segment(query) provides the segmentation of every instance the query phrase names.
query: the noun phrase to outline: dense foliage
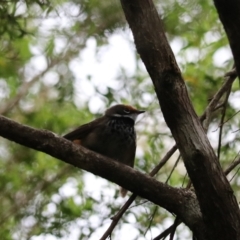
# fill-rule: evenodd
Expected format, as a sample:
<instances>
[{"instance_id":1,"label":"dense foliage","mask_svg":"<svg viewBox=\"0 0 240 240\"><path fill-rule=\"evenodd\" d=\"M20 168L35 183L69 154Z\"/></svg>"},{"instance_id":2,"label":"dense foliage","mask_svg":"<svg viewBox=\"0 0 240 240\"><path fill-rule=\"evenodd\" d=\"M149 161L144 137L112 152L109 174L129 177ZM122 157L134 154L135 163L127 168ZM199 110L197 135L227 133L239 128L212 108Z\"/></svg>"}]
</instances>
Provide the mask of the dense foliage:
<instances>
[{"instance_id":1,"label":"dense foliage","mask_svg":"<svg viewBox=\"0 0 240 240\"><path fill-rule=\"evenodd\" d=\"M148 111L137 124L138 138L138 147L136 161L136 168L143 172L149 173L174 143L161 114L151 81L139 57L136 53L131 33L127 25L119 1L63 1L29 1L3 1L0 5L0 32L1 36L0 67L0 113L21 123L41 129L47 129L61 135L75 127L91 120L103 112L106 107L118 102L129 103ZM111 183L65 164L42 153L25 148L0 137L0 195L2 210L0 214L0 235L2 239L98 239L108 226L111 216L115 214L124 201L118 194L118 187ZM196 111L200 116L214 94L222 84L224 74L231 69L233 63L227 40L213 4L205 0L185 2L179 1L156 1L157 7L163 18L167 35L180 66ZM129 209L115 231L113 239L149 239L153 236L157 235L171 224L174 218L170 213L142 199L138 198L132 208ZM209 129L209 136L212 146L219 152L221 164L225 168L238 157L239 147L239 122L237 114L240 107L236 97L239 97L238 82L235 82L228 99L226 112L216 111ZM158 179L176 187L186 186L187 182L186 169L176 153L157 175ZM238 198L240 196L237 187L239 180L238 168L229 177ZM191 234L184 226L180 226L177 231L178 239L191 239ZM222 142L219 136L221 126Z\"/></svg>"}]
</instances>

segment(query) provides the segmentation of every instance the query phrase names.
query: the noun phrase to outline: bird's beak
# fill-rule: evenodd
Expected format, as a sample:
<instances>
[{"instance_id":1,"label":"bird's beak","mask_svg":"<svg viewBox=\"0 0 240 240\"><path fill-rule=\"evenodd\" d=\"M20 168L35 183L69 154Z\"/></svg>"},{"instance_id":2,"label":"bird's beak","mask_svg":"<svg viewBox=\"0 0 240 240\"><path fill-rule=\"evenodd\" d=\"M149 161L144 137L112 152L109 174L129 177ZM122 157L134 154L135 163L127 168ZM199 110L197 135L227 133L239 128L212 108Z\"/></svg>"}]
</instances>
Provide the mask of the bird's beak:
<instances>
[{"instance_id":1,"label":"bird's beak","mask_svg":"<svg viewBox=\"0 0 240 240\"><path fill-rule=\"evenodd\" d=\"M137 119L138 115L143 113L146 112L142 110L138 110L136 109L133 113L129 114L129 117L135 121Z\"/></svg>"},{"instance_id":2,"label":"bird's beak","mask_svg":"<svg viewBox=\"0 0 240 240\"><path fill-rule=\"evenodd\" d=\"M137 110L136 112L137 114L141 114L145 112L144 110Z\"/></svg>"}]
</instances>

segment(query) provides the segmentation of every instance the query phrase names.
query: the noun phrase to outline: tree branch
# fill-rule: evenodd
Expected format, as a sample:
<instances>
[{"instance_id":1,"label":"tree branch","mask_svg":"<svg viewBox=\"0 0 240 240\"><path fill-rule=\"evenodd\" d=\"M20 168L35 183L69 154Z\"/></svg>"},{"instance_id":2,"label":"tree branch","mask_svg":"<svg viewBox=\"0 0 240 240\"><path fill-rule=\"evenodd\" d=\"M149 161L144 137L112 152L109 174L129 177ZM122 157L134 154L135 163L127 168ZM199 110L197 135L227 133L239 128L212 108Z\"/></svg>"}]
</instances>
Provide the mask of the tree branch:
<instances>
[{"instance_id":1,"label":"tree branch","mask_svg":"<svg viewBox=\"0 0 240 240\"><path fill-rule=\"evenodd\" d=\"M137 196L136 194L132 194L130 198L127 201L121 208L116 215L112 218L112 222L109 227L103 235L100 240L104 240L109 236L110 236L112 232L123 215L127 210L136 198ZM176 145L174 145L167 153L162 159L156 167L150 172L149 176L153 177L165 164L167 162L177 149Z\"/></svg>"},{"instance_id":2,"label":"tree branch","mask_svg":"<svg viewBox=\"0 0 240 240\"><path fill-rule=\"evenodd\" d=\"M225 174L228 175L236 166L240 164L240 158L237 159L237 160L230 164L230 166L227 166L229 167L225 170Z\"/></svg>"},{"instance_id":3,"label":"tree branch","mask_svg":"<svg viewBox=\"0 0 240 240\"><path fill-rule=\"evenodd\" d=\"M133 34L137 50L141 57L153 82L165 120L171 131L184 161L187 170L196 191L203 217L206 226L212 226L207 228L206 234L204 239L240 239L240 213L237 202L229 183L222 170L220 165L189 99L186 87L172 51L168 43L164 32L163 25L151 0L121 0L122 7ZM201 238L196 235L199 240Z\"/></svg>"},{"instance_id":4,"label":"tree branch","mask_svg":"<svg viewBox=\"0 0 240 240\"><path fill-rule=\"evenodd\" d=\"M225 93L229 91L229 89L231 89L233 83L237 76L235 68L233 68L233 69L225 74L225 79L224 83L211 100L204 112L200 118L200 121L203 122L204 129L207 131L208 128L211 120L211 116L214 110L215 111L217 107L217 106L219 103L219 101L224 94Z\"/></svg>"},{"instance_id":5,"label":"tree branch","mask_svg":"<svg viewBox=\"0 0 240 240\"><path fill-rule=\"evenodd\" d=\"M233 70L232 70L225 75L225 79L226 78L224 83L221 87L216 93L212 99L209 103L205 111L199 119L203 124L206 131L207 131L211 119L211 115L214 110L219 102L224 93L230 89L234 80L237 78L236 71L233 67ZM103 240L110 236L112 232L123 215L127 210L132 203L136 198L137 196L136 194L132 194L131 196L118 212L112 219L112 221L109 227L103 235L100 240ZM172 155L177 149L177 145L174 145L163 158L159 163L151 172L149 175L153 177L162 168ZM190 186L187 188L190 188L191 184L191 182L187 185ZM160 236L160 238L162 237L161 233L156 239ZM172 229L173 226L169 227ZM181 223L181 221L178 222Z\"/></svg>"},{"instance_id":6,"label":"tree branch","mask_svg":"<svg viewBox=\"0 0 240 240\"><path fill-rule=\"evenodd\" d=\"M50 155L74 166L85 170L116 183L121 186L150 201L180 216L185 223L194 231L198 224L203 225L198 202L195 195L192 191L183 189L178 189L159 182L156 180L129 167L96 153L82 147L76 145L67 140L57 136L50 131L42 130L38 130L22 125L0 115L0 135L10 140L30 148L44 152Z\"/></svg>"},{"instance_id":7,"label":"tree branch","mask_svg":"<svg viewBox=\"0 0 240 240\"><path fill-rule=\"evenodd\" d=\"M214 3L218 12L219 16L220 19L223 25L227 35L233 55L236 68L239 79L240 77L240 43L239 45L240 33L239 29L240 23L240 1L238 0L227 0L229 1L221 0L214 0Z\"/></svg>"}]
</instances>

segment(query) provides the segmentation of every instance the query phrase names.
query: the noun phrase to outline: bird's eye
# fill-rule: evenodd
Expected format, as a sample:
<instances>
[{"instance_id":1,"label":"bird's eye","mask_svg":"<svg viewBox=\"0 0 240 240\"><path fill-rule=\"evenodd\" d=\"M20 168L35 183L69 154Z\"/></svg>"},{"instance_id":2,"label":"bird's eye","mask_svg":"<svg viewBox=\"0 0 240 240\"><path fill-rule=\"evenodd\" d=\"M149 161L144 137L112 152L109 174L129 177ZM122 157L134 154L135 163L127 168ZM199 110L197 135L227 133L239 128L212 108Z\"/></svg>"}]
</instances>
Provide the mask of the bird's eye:
<instances>
[{"instance_id":1,"label":"bird's eye","mask_svg":"<svg viewBox=\"0 0 240 240\"><path fill-rule=\"evenodd\" d=\"M130 112L130 110L126 109L122 111L125 111L123 112L129 114Z\"/></svg>"}]
</instances>

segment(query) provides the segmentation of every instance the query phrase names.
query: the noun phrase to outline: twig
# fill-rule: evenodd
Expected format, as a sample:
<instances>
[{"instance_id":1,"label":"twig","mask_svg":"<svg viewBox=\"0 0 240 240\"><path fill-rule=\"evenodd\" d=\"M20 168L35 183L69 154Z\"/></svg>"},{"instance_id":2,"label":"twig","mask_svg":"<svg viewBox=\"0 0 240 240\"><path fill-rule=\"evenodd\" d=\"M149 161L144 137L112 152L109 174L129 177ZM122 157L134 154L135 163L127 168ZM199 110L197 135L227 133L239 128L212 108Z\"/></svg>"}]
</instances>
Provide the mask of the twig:
<instances>
[{"instance_id":1,"label":"twig","mask_svg":"<svg viewBox=\"0 0 240 240\"><path fill-rule=\"evenodd\" d=\"M239 171L240 169L240 168L239 166L237 170L229 181L230 183L232 181Z\"/></svg>"},{"instance_id":2,"label":"twig","mask_svg":"<svg viewBox=\"0 0 240 240\"><path fill-rule=\"evenodd\" d=\"M221 147L222 137L223 125L226 113L226 110L229 97L231 90L231 86L229 86L229 89L227 91L226 97L223 104L224 104L222 111L222 114L220 122L220 126L219 129L220 127L219 134L218 143L217 156L220 161L220 157Z\"/></svg>"},{"instance_id":3,"label":"twig","mask_svg":"<svg viewBox=\"0 0 240 240\"><path fill-rule=\"evenodd\" d=\"M173 240L174 235L177 227L178 226L177 222L179 219L179 218L177 215L173 224L173 227L170 233L170 237L169 240ZM174 170L178 164L179 161L181 157L180 153L169 175L165 183L167 183L171 176Z\"/></svg>"},{"instance_id":4,"label":"twig","mask_svg":"<svg viewBox=\"0 0 240 240\"><path fill-rule=\"evenodd\" d=\"M223 125L233 118L234 117L240 112L240 110L239 110L236 112L230 117L225 121L224 121L222 125ZM219 126L220 126L220 125L219 124ZM235 131L234 130L234 132L235 132Z\"/></svg>"},{"instance_id":5,"label":"twig","mask_svg":"<svg viewBox=\"0 0 240 240\"><path fill-rule=\"evenodd\" d=\"M130 206L137 196L137 195L133 193L131 196L118 212L115 216L110 219L112 219L112 223L110 224L109 228L108 228L100 239L101 240L105 240L109 235L110 237L113 230L117 224L120 219L126 211L128 208Z\"/></svg>"},{"instance_id":6,"label":"twig","mask_svg":"<svg viewBox=\"0 0 240 240\"><path fill-rule=\"evenodd\" d=\"M164 182L167 183L168 183L169 179L170 179L173 172L177 166L181 157L180 153L170 173L166 181Z\"/></svg>"},{"instance_id":7,"label":"twig","mask_svg":"<svg viewBox=\"0 0 240 240\"><path fill-rule=\"evenodd\" d=\"M224 93L228 91L229 87L230 89L232 84L233 83L237 76L236 70L233 66L233 69L227 73L225 75L225 81L221 88L218 91L214 96L208 105L206 109L200 118L201 123L202 122L204 121L203 126L205 130L208 129L209 123L210 125L211 114L215 109L220 99L223 95Z\"/></svg>"},{"instance_id":8,"label":"twig","mask_svg":"<svg viewBox=\"0 0 240 240\"><path fill-rule=\"evenodd\" d=\"M182 185L183 188L185 183L185 182L188 175L187 173L186 173L183 180Z\"/></svg>"},{"instance_id":9,"label":"twig","mask_svg":"<svg viewBox=\"0 0 240 240\"><path fill-rule=\"evenodd\" d=\"M167 183L168 183L169 179L170 179L173 172L178 164L179 161L181 157L181 155L179 155L170 173L166 181L164 182ZM151 218L150 222L148 226L147 231L146 229L144 236L150 228L151 224L152 224L153 218L157 211L158 206L156 206Z\"/></svg>"},{"instance_id":10,"label":"twig","mask_svg":"<svg viewBox=\"0 0 240 240\"><path fill-rule=\"evenodd\" d=\"M225 175L228 175L239 163L240 165L240 158L237 158L239 159L235 161L224 171Z\"/></svg>"},{"instance_id":11,"label":"twig","mask_svg":"<svg viewBox=\"0 0 240 240\"><path fill-rule=\"evenodd\" d=\"M152 224L153 220L158 208L158 206L155 206L153 213L152 212L151 217L147 228L144 234L144 237L150 228Z\"/></svg>"},{"instance_id":12,"label":"twig","mask_svg":"<svg viewBox=\"0 0 240 240\"><path fill-rule=\"evenodd\" d=\"M176 230L178 226L182 221L180 220L179 216L176 216L175 220L173 224L173 228L170 234L169 240L173 240Z\"/></svg>"},{"instance_id":13,"label":"twig","mask_svg":"<svg viewBox=\"0 0 240 240\"><path fill-rule=\"evenodd\" d=\"M161 234L154 238L153 240L158 240L166 238L174 229L176 227L183 222L179 219L177 220L177 217L176 219L177 221L161 233Z\"/></svg>"},{"instance_id":14,"label":"twig","mask_svg":"<svg viewBox=\"0 0 240 240\"><path fill-rule=\"evenodd\" d=\"M177 147L175 144L166 154L155 168L151 171L149 175L152 177L156 175L158 172L165 164L174 153L177 149Z\"/></svg>"},{"instance_id":15,"label":"twig","mask_svg":"<svg viewBox=\"0 0 240 240\"><path fill-rule=\"evenodd\" d=\"M100 239L100 240L104 240L109 236L110 236L113 230L119 221L120 219L132 203L135 199L136 199L137 195L133 193L127 201L118 212L115 216L111 218L112 220L112 222L108 228ZM177 149L177 147L175 144L166 154L155 168L151 171L149 175L152 177L161 169L168 160L174 153Z\"/></svg>"}]
</instances>

